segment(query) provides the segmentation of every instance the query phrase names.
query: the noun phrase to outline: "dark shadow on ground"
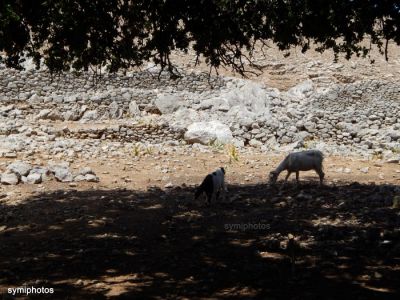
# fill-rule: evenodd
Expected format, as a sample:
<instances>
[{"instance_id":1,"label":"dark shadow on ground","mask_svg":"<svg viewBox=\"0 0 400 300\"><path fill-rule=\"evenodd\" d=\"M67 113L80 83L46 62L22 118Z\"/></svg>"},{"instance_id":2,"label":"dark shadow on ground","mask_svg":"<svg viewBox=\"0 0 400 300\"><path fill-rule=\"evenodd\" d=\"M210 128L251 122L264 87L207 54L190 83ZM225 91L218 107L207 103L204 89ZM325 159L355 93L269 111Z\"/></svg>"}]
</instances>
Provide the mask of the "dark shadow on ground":
<instances>
[{"instance_id":1,"label":"dark shadow on ground","mask_svg":"<svg viewBox=\"0 0 400 300\"><path fill-rule=\"evenodd\" d=\"M178 188L167 190L154 189L144 192L129 190L62 191L37 195L20 204L11 206L0 203L0 285L3 289L1 299L16 299L5 292L4 288L17 286L54 287L54 295L30 297L37 299L95 299L112 298L141 299L145 298L162 299L188 298L253 299L399 299L400 275L400 211L391 207L395 187L353 184L320 187L306 183L299 187L289 185L282 191L267 185L229 186L229 199L224 203L219 202L207 207L203 201L193 202L193 188Z\"/></svg>"}]
</instances>

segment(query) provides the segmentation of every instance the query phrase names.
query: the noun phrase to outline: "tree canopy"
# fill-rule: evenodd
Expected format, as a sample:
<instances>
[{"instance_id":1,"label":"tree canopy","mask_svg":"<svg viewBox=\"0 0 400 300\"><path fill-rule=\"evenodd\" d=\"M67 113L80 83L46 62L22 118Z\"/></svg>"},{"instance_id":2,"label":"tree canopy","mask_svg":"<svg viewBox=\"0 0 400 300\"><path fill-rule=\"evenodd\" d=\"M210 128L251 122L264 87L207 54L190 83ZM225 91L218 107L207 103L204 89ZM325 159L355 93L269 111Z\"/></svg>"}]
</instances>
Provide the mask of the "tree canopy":
<instances>
[{"instance_id":1,"label":"tree canopy","mask_svg":"<svg viewBox=\"0 0 400 300\"><path fill-rule=\"evenodd\" d=\"M174 67L170 59L171 51L176 49L186 51L191 47L198 56L203 56L210 67L229 66L241 74L245 71L244 60L251 61L255 43L264 43L269 40L276 44L280 50L286 50L293 46L299 46L303 51L307 51L312 43L317 43L317 51L333 50L336 58L339 53L345 53L347 60L353 55L367 55L370 49L361 43L367 37L372 44L376 44L387 59L387 44L391 40L400 45L400 4L398 0L252 0L62 0L2 0L0 6L0 51L4 53L2 59L8 67L19 68L24 56L33 57L37 67L43 62L52 73L71 69L86 70L107 65L111 72L139 65L150 60L173 73Z\"/></svg>"}]
</instances>

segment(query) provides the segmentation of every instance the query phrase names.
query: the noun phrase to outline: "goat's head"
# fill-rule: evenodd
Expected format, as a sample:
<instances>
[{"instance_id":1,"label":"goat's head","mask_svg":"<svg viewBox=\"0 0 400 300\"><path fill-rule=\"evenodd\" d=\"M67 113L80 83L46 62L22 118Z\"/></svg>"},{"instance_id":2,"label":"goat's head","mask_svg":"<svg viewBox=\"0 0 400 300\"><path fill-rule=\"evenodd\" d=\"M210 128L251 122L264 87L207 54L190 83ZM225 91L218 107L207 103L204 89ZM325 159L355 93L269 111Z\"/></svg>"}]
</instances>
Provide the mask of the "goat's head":
<instances>
[{"instance_id":1,"label":"goat's head","mask_svg":"<svg viewBox=\"0 0 400 300\"><path fill-rule=\"evenodd\" d=\"M269 175L269 182L272 184L276 183L277 179L279 174L275 171L271 171Z\"/></svg>"}]
</instances>

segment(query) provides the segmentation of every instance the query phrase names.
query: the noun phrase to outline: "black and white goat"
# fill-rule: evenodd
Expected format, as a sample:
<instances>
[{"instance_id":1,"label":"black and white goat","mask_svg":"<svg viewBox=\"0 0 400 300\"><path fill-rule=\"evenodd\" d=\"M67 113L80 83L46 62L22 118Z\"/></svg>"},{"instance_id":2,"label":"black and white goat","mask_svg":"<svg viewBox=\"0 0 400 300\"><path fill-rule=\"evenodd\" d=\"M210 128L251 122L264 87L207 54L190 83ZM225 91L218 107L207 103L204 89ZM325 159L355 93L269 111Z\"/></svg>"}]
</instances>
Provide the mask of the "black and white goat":
<instances>
[{"instance_id":1,"label":"black and white goat","mask_svg":"<svg viewBox=\"0 0 400 300\"><path fill-rule=\"evenodd\" d=\"M223 195L223 199L225 200L225 194L227 191L224 180L225 180L225 171L223 167L221 167L214 172L207 175L201 184L196 190L195 195L196 200L201 194L205 193L209 205L212 201L218 199L221 191L222 191Z\"/></svg>"}]
</instances>

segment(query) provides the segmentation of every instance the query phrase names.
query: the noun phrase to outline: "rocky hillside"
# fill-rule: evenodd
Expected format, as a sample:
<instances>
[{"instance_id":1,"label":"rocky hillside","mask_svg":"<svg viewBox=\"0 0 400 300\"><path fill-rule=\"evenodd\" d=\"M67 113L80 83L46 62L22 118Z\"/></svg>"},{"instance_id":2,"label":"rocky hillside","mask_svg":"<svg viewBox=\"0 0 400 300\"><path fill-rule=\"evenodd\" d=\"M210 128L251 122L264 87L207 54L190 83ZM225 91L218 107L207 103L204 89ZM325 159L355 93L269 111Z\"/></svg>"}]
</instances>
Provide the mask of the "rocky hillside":
<instances>
[{"instance_id":1,"label":"rocky hillside","mask_svg":"<svg viewBox=\"0 0 400 300\"><path fill-rule=\"evenodd\" d=\"M380 72L371 71L366 73L365 61L355 61L334 63L330 60L321 61L314 57L302 58L290 65L284 60L274 64L274 71L281 70L282 79L295 70L306 69L309 77L296 85L282 90L268 85L268 80L247 80L230 76L208 76L201 72L184 73L182 78L174 80L164 73L158 80L158 70L151 68L146 71L104 75L95 83L92 75L68 73L54 78L44 70L36 71L31 68L21 72L0 67L0 155L7 157L27 156L37 153L73 157L79 152L89 156L110 154L132 148L137 143L156 145L205 144L231 143L238 147L255 147L265 151L273 150L284 151L306 148L318 148L328 153L373 155L389 159L398 159L400 151L400 85L396 79L400 71L398 60L394 59L389 63L378 61ZM393 67L389 75L383 78L382 74L389 65ZM272 75L267 69L263 76ZM324 81L319 75L325 73ZM186 69L190 71L190 63Z\"/></svg>"}]
</instances>

